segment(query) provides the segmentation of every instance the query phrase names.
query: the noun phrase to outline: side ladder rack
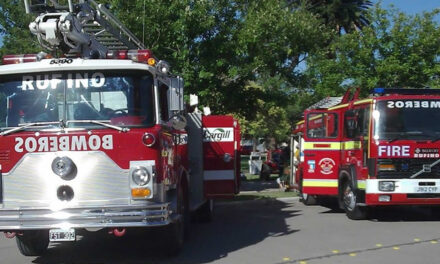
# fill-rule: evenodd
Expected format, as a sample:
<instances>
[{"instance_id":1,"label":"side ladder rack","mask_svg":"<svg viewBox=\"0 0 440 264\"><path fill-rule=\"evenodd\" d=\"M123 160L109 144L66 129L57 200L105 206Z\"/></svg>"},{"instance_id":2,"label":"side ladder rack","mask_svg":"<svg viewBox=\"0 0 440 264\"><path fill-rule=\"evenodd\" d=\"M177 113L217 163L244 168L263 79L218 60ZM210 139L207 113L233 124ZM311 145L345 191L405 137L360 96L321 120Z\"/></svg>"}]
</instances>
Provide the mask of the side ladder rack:
<instances>
[{"instance_id":1,"label":"side ladder rack","mask_svg":"<svg viewBox=\"0 0 440 264\"><path fill-rule=\"evenodd\" d=\"M340 104L343 98L344 97L327 97L323 99L314 104L307 108L307 110L318 109L324 109L332 107L337 105Z\"/></svg>"}]
</instances>

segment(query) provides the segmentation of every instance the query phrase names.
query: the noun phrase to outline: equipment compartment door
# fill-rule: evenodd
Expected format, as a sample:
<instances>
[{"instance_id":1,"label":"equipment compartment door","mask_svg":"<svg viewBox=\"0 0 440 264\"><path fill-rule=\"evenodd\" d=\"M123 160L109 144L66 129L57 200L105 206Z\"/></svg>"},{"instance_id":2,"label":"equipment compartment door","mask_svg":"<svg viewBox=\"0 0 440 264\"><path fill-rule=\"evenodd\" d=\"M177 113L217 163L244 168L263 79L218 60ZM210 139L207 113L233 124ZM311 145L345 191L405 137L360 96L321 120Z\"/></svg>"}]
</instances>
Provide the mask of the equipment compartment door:
<instances>
[{"instance_id":1,"label":"equipment compartment door","mask_svg":"<svg viewBox=\"0 0 440 264\"><path fill-rule=\"evenodd\" d=\"M238 152L240 141L239 129L238 122L231 116L202 116L203 136L204 170L204 185L205 195L207 198L222 197L228 197L239 192L240 176L239 162L240 156Z\"/></svg>"},{"instance_id":2,"label":"equipment compartment door","mask_svg":"<svg viewBox=\"0 0 440 264\"><path fill-rule=\"evenodd\" d=\"M304 148L304 164L302 174L302 181L300 184L302 187L302 192L306 194L319 195L336 195L338 192L338 165L340 162L340 151L341 147L340 138L340 126L339 113L326 111L314 111L306 114L306 128Z\"/></svg>"}]
</instances>

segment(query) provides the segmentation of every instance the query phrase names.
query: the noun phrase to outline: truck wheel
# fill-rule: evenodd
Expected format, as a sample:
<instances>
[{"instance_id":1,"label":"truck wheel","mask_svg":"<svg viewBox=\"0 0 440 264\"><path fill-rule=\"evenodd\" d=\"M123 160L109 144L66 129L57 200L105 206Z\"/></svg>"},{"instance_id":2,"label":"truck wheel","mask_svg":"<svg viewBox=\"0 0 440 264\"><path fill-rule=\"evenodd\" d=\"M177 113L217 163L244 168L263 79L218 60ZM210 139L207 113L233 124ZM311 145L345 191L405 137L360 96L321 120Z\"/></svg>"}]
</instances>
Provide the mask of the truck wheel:
<instances>
[{"instance_id":1,"label":"truck wheel","mask_svg":"<svg viewBox=\"0 0 440 264\"><path fill-rule=\"evenodd\" d=\"M171 256L175 256L179 254L183 246L184 240L189 234L190 217L188 205L185 198L185 192L182 186L178 187L177 202L177 209L178 219L176 222L172 223L167 226L165 231L166 235L165 245L167 251Z\"/></svg>"},{"instance_id":2,"label":"truck wheel","mask_svg":"<svg viewBox=\"0 0 440 264\"><path fill-rule=\"evenodd\" d=\"M342 187L342 204L348 218L354 220L362 220L367 218L368 214L368 209L367 207L359 206L357 203L357 196L356 191L353 190L352 183L351 181L345 181Z\"/></svg>"},{"instance_id":3,"label":"truck wheel","mask_svg":"<svg viewBox=\"0 0 440 264\"><path fill-rule=\"evenodd\" d=\"M33 231L26 231L21 235L16 235L16 242L19 250L22 255L27 256L40 256L44 254L47 250L49 243L49 234L48 230L37 230Z\"/></svg>"},{"instance_id":4,"label":"truck wheel","mask_svg":"<svg viewBox=\"0 0 440 264\"><path fill-rule=\"evenodd\" d=\"M197 211L197 218L199 222L208 223L206 222L211 222L213 218L214 207L214 203L213 199L208 199Z\"/></svg>"},{"instance_id":5,"label":"truck wheel","mask_svg":"<svg viewBox=\"0 0 440 264\"><path fill-rule=\"evenodd\" d=\"M262 164L262 168L260 172L260 180L263 180L268 181L270 179L271 169L268 164Z\"/></svg>"}]
</instances>

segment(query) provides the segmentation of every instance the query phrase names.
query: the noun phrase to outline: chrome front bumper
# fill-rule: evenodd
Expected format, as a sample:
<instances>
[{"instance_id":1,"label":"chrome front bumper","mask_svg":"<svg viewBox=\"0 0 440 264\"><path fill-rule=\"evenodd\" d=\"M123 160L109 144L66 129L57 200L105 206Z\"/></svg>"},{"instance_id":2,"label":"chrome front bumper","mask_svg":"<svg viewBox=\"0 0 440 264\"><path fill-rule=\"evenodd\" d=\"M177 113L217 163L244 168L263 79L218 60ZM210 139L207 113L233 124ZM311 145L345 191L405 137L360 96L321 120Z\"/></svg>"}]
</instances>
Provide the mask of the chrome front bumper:
<instances>
[{"instance_id":1,"label":"chrome front bumper","mask_svg":"<svg viewBox=\"0 0 440 264\"><path fill-rule=\"evenodd\" d=\"M161 226L171 223L169 203L158 204L137 206L115 206L80 208L67 208L57 211L53 211L49 209L25 209L23 208L11 210L5 209L0 209L0 231L12 231L21 230L44 229L67 228L96 228L119 227L138 227Z\"/></svg>"}]
</instances>

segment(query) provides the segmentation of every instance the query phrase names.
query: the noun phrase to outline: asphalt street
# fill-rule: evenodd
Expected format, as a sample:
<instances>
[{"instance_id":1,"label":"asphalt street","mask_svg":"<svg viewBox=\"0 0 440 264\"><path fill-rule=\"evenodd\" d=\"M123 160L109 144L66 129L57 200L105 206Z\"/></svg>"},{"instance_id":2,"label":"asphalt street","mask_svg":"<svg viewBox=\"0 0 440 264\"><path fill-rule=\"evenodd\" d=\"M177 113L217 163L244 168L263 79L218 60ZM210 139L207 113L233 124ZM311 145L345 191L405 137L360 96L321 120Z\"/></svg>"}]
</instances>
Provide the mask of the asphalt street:
<instances>
[{"instance_id":1,"label":"asphalt street","mask_svg":"<svg viewBox=\"0 0 440 264\"><path fill-rule=\"evenodd\" d=\"M191 237L178 257L166 257L166 251L157 247L157 234L132 230L126 237L116 238L105 234L87 235L72 243L51 245L46 255L39 257L25 257L20 255L13 239L0 238L0 263L145 263L246 263L259 264L298 263L302 264L313 263L438 263L438 253L440 249L440 230L439 226L440 216L433 210L421 208L388 208L376 211L369 220L355 221L347 219L344 213L324 206L305 206L297 200L260 200L241 202L227 202L216 205L215 221L206 224L196 223L192 225Z\"/></svg>"}]
</instances>

